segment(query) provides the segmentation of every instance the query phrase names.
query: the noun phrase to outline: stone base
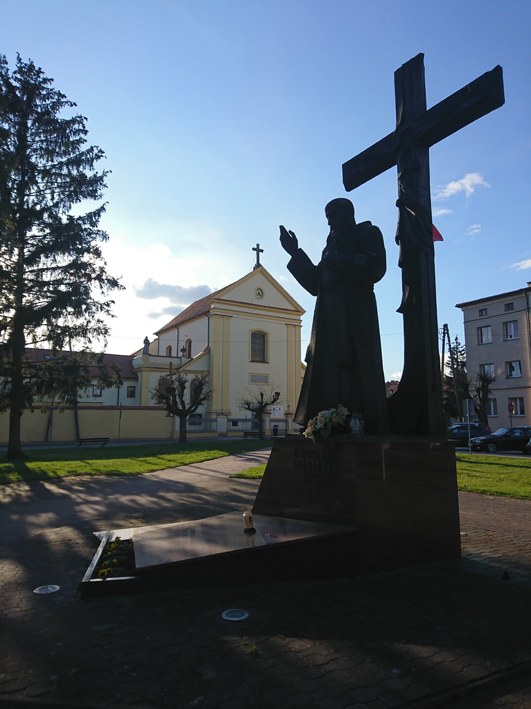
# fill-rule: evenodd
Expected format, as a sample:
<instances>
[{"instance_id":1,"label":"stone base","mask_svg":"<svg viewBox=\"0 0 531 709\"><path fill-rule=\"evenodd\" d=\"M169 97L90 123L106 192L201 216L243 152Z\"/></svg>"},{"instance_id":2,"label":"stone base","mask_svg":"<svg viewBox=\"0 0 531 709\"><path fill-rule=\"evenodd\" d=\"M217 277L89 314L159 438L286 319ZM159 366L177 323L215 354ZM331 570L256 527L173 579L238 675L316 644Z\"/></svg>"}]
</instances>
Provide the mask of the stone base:
<instances>
[{"instance_id":1,"label":"stone base","mask_svg":"<svg viewBox=\"0 0 531 709\"><path fill-rule=\"evenodd\" d=\"M86 596L133 591L155 591L179 587L220 586L367 575L422 563L460 557L460 533L454 446L448 442L419 439L338 436L313 443L299 437L274 440L273 449L253 507L257 534L250 536L244 534L242 514L244 510L197 521L108 532L81 584L81 595ZM135 577L102 582L89 579L106 540L118 536L134 539L136 567Z\"/></svg>"},{"instance_id":2,"label":"stone base","mask_svg":"<svg viewBox=\"0 0 531 709\"><path fill-rule=\"evenodd\" d=\"M363 575L423 563L460 557L460 532L455 457L455 448L448 441L402 438L336 436L325 440L316 438L316 443L300 438L276 439L253 509L254 514L264 514L349 526L357 529L357 534L351 537L350 551L336 575Z\"/></svg>"}]
</instances>

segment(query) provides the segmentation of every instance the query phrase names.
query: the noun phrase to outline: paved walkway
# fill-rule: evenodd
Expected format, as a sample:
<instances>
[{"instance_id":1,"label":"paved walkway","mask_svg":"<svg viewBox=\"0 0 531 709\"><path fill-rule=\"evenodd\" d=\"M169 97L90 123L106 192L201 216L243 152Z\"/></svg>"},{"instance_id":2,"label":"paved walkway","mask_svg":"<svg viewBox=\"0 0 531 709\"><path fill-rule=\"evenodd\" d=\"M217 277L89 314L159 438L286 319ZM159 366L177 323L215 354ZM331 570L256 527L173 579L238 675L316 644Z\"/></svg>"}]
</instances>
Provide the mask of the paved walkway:
<instances>
[{"instance_id":1,"label":"paved walkway","mask_svg":"<svg viewBox=\"0 0 531 709\"><path fill-rule=\"evenodd\" d=\"M531 707L531 502L460 493L463 560L431 564L366 578L183 591L81 601L75 590L95 550L92 530L193 519L247 507L254 499L259 482L229 478L228 474L265 461L268 451L257 452L131 478L74 478L51 483L34 482L0 488L0 586L2 610L0 644L0 709L12 709L34 703L41 707L196 707L200 709L283 708L364 709L449 707L458 708ZM239 624L222 620L222 611L233 607L249 610L249 618ZM45 583L62 586L57 594L36 596L32 589Z\"/></svg>"}]
</instances>

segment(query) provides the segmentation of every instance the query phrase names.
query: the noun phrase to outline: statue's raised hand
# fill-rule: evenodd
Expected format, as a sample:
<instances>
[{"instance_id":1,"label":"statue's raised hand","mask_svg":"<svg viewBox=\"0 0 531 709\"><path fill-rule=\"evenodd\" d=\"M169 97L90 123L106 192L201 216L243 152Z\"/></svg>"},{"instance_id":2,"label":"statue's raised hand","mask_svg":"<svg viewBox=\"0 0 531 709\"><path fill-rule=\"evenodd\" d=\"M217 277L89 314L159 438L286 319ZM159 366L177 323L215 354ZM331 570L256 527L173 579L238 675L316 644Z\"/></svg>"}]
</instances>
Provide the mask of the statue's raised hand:
<instances>
[{"instance_id":1,"label":"statue's raised hand","mask_svg":"<svg viewBox=\"0 0 531 709\"><path fill-rule=\"evenodd\" d=\"M282 246L287 253L293 257L297 253L298 249L298 241L296 236L294 232L286 230L284 226L280 225L280 239Z\"/></svg>"}]
</instances>

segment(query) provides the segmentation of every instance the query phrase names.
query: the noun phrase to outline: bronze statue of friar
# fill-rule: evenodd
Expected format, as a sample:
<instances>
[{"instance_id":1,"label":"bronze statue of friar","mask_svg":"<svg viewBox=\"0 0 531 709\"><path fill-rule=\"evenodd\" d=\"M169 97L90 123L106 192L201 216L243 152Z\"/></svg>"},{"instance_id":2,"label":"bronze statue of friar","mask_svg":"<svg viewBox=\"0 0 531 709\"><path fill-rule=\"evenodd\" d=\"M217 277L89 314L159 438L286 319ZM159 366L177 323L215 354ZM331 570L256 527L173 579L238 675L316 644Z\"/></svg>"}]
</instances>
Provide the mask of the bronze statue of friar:
<instances>
[{"instance_id":1,"label":"bronze statue of friar","mask_svg":"<svg viewBox=\"0 0 531 709\"><path fill-rule=\"evenodd\" d=\"M317 297L310 341L306 354L307 367L294 421L303 426L320 411L336 407L341 404L364 418L366 434L386 434L388 430L385 390L377 309L373 285L382 279L386 271L386 255L381 231L369 221L356 224L353 203L345 198L332 200L324 209L330 230L320 263L316 266L299 246L296 235L280 225L280 242L291 257L287 268L308 292Z\"/></svg>"}]
</instances>

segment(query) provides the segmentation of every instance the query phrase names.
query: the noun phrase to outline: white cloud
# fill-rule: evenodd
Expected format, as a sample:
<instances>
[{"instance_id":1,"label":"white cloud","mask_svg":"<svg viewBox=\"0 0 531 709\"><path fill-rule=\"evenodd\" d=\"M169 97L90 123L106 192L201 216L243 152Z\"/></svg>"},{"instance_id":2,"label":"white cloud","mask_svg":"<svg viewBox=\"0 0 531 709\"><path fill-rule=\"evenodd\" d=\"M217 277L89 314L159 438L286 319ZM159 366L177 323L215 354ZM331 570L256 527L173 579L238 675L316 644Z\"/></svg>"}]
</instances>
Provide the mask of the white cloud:
<instances>
[{"instance_id":1,"label":"white cloud","mask_svg":"<svg viewBox=\"0 0 531 709\"><path fill-rule=\"evenodd\" d=\"M402 376L402 371L400 371L392 374L391 375L391 380L394 381L400 381Z\"/></svg>"},{"instance_id":2,"label":"white cloud","mask_svg":"<svg viewBox=\"0 0 531 709\"><path fill-rule=\"evenodd\" d=\"M161 283L149 277L141 287L133 287L134 292L137 297L147 299L167 298L174 306L186 307L195 301L213 292L210 287L206 285L201 285L186 287Z\"/></svg>"},{"instance_id":3,"label":"white cloud","mask_svg":"<svg viewBox=\"0 0 531 709\"><path fill-rule=\"evenodd\" d=\"M465 233L466 236L473 236L481 232L481 224L475 224L468 227Z\"/></svg>"},{"instance_id":4,"label":"white cloud","mask_svg":"<svg viewBox=\"0 0 531 709\"><path fill-rule=\"evenodd\" d=\"M527 259L520 262L515 263L511 265L511 268L515 268L518 270L524 270L531 269L531 259Z\"/></svg>"},{"instance_id":5,"label":"white cloud","mask_svg":"<svg viewBox=\"0 0 531 709\"><path fill-rule=\"evenodd\" d=\"M433 200L442 200L464 191L467 198L471 196L477 186L491 187L484 179L480 173L467 173L462 179L455 181L449 183L443 187L438 188L434 191Z\"/></svg>"},{"instance_id":6,"label":"white cloud","mask_svg":"<svg viewBox=\"0 0 531 709\"><path fill-rule=\"evenodd\" d=\"M108 273L120 278L127 290L110 294L115 303L112 309L116 317L109 322L112 331L109 339L107 351L118 354L128 354L141 347L145 335L153 340L153 333L197 299L239 278L246 271L242 267L243 256L223 240L220 235L203 230L202 239L196 238L195 254L183 244L182 239L168 241L172 248L165 243L148 244L133 244L115 236L101 247L108 264ZM200 259L194 255L198 253L197 243L202 243ZM220 264L220 250L226 255Z\"/></svg>"},{"instance_id":7,"label":"white cloud","mask_svg":"<svg viewBox=\"0 0 531 709\"><path fill-rule=\"evenodd\" d=\"M432 216L436 217L446 215L446 214L453 213L453 210L440 207L436 207L436 208L432 210Z\"/></svg>"}]
</instances>

